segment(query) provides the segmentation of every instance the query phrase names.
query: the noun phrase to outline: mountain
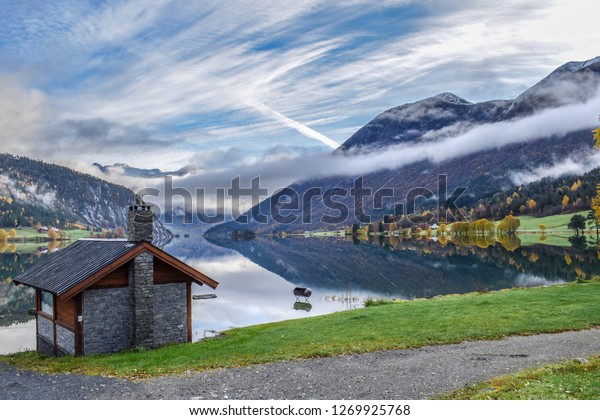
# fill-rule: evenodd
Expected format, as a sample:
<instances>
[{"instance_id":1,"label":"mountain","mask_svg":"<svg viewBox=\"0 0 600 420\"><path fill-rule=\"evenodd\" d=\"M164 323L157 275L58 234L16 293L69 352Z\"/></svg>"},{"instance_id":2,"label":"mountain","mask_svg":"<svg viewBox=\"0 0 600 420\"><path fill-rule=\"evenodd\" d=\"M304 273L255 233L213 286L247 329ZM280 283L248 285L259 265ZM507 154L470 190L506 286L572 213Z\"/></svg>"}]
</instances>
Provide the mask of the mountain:
<instances>
[{"instance_id":1,"label":"mountain","mask_svg":"<svg viewBox=\"0 0 600 420\"><path fill-rule=\"evenodd\" d=\"M93 166L105 174L116 174L142 178L157 178L167 176L174 176L178 177L196 173L201 170L201 168L189 165L175 171L163 171L157 168L149 169L138 168L130 166L124 163L116 163L112 165L102 165L98 163L94 163Z\"/></svg>"},{"instance_id":2,"label":"mountain","mask_svg":"<svg viewBox=\"0 0 600 420\"><path fill-rule=\"evenodd\" d=\"M462 128L474 125L496 121L509 109L513 101L498 100L474 104L451 93L443 93L433 97L387 110L379 115L358 131L339 147L339 151L345 151L361 148L379 148L395 144L413 142L422 142L427 134L443 129L447 129L447 135L456 134Z\"/></svg>"},{"instance_id":3,"label":"mountain","mask_svg":"<svg viewBox=\"0 0 600 420\"><path fill-rule=\"evenodd\" d=\"M560 67L513 100L497 100L479 103L472 103L451 93L443 93L430 98L396 107L383 112L355 133L333 153L341 155L355 155L367 152L385 154L390 146L401 145L406 146L430 144L459 135L479 126L516 122L539 112L570 104L585 103L600 89L600 57L583 62L570 62ZM438 173L447 175L448 196L456 187L467 187L466 191L456 203L461 206L474 205L480 199L515 185L511 175L518 171L528 171L543 165L551 166L558 160L576 154L580 156L592 153L592 130L566 130L564 134L535 137L526 142L516 142L494 148L489 147L471 152L465 151L460 156L443 160L444 152L453 150L439 149L440 162L432 162L425 159L394 169L384 169L363 175L363 187L374 191L383 187L393 190L394 202L384 201L383 208L376 208L372 200L364 200L364 213L372 216L375 220L394 212L394 204L405 199L408 192L415 188L425 188L437 195ZM208 231L207 235L221 235L236 229L265 230L300 230L313 229L324 225L322 215L335 215L336 211L319 198L313 198L310 223L302 223L302 218L282 226L270 219L265 225L252 220L246 224L231 222L216 226ZM333 187L351 189L357 177L334 176L326 178L299 182L290 186L301 197L312 188L318 187L326 190ZM271 204L275 207L283 193L279 193L262 202L244 215L270 214ZM357 219L352 196L335 199L351 210L345 224L354 223ZM481 142L494 142L493 138L481 137Z\"/></svg>"},{"instance_id":4,"label":"mountain","mask_svg":"<svg viewBox=\"0 0 600 420\"><path fill-rule=\"evenodd\" d=\"M0 227L28 226L37 223L54 226L61 226L69 222L79 222L99 228L113 229L127 226L126 208L134 202L134 192L122 186L110 183L95 177L75 171L69 168L23 157L0 153ZM168 241L170 234L159 222L155 231L156 240L160 243Z\"/></svg>"}]
</instances>

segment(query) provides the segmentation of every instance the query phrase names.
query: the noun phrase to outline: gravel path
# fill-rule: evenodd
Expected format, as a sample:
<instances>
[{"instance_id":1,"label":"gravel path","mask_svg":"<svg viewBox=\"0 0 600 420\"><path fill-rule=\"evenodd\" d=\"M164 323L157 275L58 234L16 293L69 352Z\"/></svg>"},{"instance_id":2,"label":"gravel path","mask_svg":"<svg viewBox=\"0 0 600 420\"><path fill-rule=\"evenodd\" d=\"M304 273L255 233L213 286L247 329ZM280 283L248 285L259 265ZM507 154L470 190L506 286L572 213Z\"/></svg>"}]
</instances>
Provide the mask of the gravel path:
<instances>
[{"instance_id":1,"label":"gravel path","mask_svg":"<svg viewBox=\"0 0 600 420\"><path fill-rule=\"evenodd\" d=\"M425 399L504 374L559 361L600 354L600 327L590 330L510 338L493 341L481 341L408 350L377 352L366 354L277 363L240 368L218 370L157 378L136 383L115 379L71 374L49 375L19 370L0 364L0 395L6 399L399 399Z\"/></svg>"}]
</instances>

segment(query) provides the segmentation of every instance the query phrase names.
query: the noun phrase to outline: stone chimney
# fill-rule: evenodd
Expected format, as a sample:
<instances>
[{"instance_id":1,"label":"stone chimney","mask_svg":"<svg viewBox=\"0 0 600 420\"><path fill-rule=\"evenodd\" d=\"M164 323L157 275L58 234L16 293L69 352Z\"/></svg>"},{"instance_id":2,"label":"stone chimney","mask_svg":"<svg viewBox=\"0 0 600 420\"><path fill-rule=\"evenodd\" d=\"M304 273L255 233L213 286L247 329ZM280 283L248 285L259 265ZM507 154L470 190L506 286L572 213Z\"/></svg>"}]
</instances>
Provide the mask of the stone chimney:
<instances>
[{"instance_id":1,"label":"stone chimney","mask_svg":"<svg viewBox=\"0 0 600 420\"><path fill-rule=\"evenodd\" d=\"M130 266L129 279L129 285L132 290L134 307L133 338L133 346L150 348L155 347L154 332L154 287L153 280L154 276L153 255L145 251L134 259ZM135 203L129 207L128 218L128 240L137 242L141 241L152 242L153 236L153 213L149 205Z\"/></svg>"},{"instance_id":2,"label":"stone chimney","mask_svg":"<svg viewBox=\"0 0 600 420\"><path fill-rule=\"evenodd\" d=\"M154 216L150 206L143 204L141 205L136 204L129 206L128 219L128 241L143 241L152 242L153 238L153 221Z\"/></svg>"}]
</instances>

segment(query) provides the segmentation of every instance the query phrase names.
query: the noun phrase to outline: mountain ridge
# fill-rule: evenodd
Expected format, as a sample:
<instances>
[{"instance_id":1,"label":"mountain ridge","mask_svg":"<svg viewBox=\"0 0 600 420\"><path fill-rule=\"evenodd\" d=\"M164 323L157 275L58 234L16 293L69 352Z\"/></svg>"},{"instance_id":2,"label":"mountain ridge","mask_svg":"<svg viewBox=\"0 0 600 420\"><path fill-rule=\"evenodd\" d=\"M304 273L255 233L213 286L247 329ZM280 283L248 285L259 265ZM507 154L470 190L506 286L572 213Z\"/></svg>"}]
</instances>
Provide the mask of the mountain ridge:
<instances>
[{"instance_id":1,"label":"mountain ridge","mask_svg":"<svg viewBox=\"0 0 600 420\"><path fill-rule=\"evenodd\" d=\"M557 108L562 105L584 103L600 90L600 57L582 62L571 62L562 66L512 100L493 100L474 104L453 94L447 92L415 102L388 109L377 116L344 142L334 153L355 155L360 153L380 151L384 154L387 147L399 144L439 143L442 139L462 134L475 127L485 124L518 121L539 112ZM575 150L581 155L592 153L592 130L570 129L564 135L538 136L527 142L515 142L504 146L471 153L433 163L423 159L395 169L374 171L363 176L364 186L376 190L383 186L394 189L394 197L404 197L413 188L419 187L437 191L437 174L447 174L449 192L455 187L466 187L467 191L461 199L463 203L508 188L515 184L510 176L511 172L528 170L534 167L553 164L555 157L571 156ZM270 221L266 224L259 224L252 220L248 225L232 222L213 227L206 235L221 234L227 230L246 229L254 230L273 229L313 229L325 225L319 221L307 225L296 221L284 226ZM288 186L301 195L311 188L318 187L325 189L335 186L350 191L355 177L331 176L316 180L298 182ZM378 209L368 202L364 210L377 219L394 212L392 205ZM313 206L313 220L318 220L331 209L318 200ZM280 196L276 195L261 202L258 206L259 214L269 214L272 202L276 203ZM350 210L354 204L346 196L342 201ZM351 212L346 224L355 222L358 218ZM243 214L250 217L257 209L253 209Z\"/></svg>"},{"instance_id":2,"label":"mountain ridge","mask_svg":"<svg viewBox=\"0 0 600 420\"><path fill-rule=\"evenodd\" d=\"M125 163L115 163L111 165L104 165L97 163L93 163L93 167L97 169L102 173L107 175L116 174L134 177L147 178L158 178L166 176L170 176L181 177L199 172L201 168L192 165L188 165L174 171L166 171L156 168L149 169L133 167Z\"/></svg>"},{"instance_id":3,"label":"mountain ridge","mask_svg":"<svg viewBox=\"0 0 600 420\"><path fill-rule=\"evenodd\" d=\"M24 157L7 154L0 154L0 208L2 212L1 224L6 227L28 226L38 222L58 227L68 222L80 222L98 228L112 229L127 226L127 207L134 203L135 193L130 189L66 167ZM170 232L158 221L155 227L156 242L162 244L170 241Z\"/></svg>"}]
</instances>

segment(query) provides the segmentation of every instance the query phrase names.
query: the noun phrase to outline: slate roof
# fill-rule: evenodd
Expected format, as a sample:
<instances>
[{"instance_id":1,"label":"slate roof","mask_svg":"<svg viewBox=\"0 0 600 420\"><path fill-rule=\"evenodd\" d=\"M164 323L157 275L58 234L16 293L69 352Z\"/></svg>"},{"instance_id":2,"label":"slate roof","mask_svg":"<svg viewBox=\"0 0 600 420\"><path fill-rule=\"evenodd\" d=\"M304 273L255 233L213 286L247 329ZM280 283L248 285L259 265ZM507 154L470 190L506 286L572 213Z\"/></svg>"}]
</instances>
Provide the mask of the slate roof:
<instances>
[{"instance_id":1,"label":"slate roof","mask_svg":"<svg viewBox=\"0 0 600 420\"><path fill-rule=\"evenodd\" d=\"M145 250L173 266L189 276L196 282L200 284L206 284L214 289L219 284L212 279L165 252L146 242L135 242L119 239L92 240L88 239L80 239L75 243L52 255L13 279L16 284L21 284L58 295L72 294L76 291L67 292L89 279L115 262L115 269Z\"/></svg>"},{"instance_id":2,"label":"slate roof","mask_svg":"<svg viewBox=\"0 0 600 420\"><path fill-rule=\"evenodd\" d=\"M142 242L133 242L125 240L80 240L58 252L52 254L46 259L13 279L16 284L21 284L45 291L60 295L77 285L105 267L136 248L142 246Z\"/></svg>"}]
</instances>

